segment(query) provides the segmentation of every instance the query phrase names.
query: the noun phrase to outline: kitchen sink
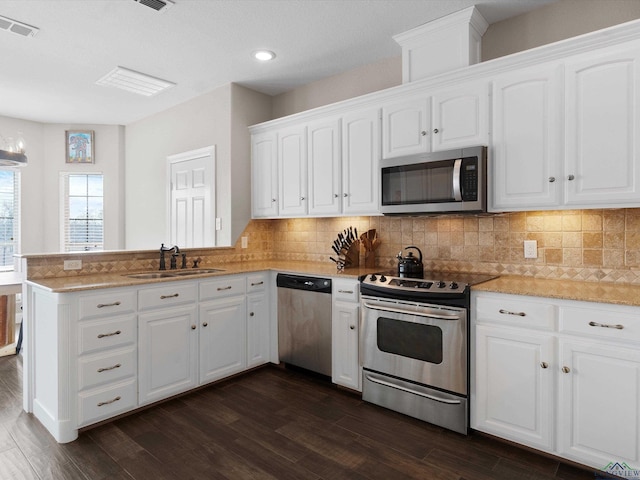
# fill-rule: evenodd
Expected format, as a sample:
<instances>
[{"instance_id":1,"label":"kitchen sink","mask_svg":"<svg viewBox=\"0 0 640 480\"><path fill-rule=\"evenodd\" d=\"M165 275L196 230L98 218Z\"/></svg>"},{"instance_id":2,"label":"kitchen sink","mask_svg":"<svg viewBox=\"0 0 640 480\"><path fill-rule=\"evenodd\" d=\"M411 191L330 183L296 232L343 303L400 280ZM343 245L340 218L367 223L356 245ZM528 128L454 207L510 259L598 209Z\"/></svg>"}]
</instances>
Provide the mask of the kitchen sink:
<instances>
[{"instance_id":1,"label":"kitchen sink","mask_svg":"<svg viewBox=\"0 0 640 480\"><path fill-rule=\"evenodd\" d=\"M194 275L201 274L206 274L222 272L225 270L221 269L192 269L190 270L179 270L156 272L147 272L131 274L125 274L123 275L130 278L139 279L147 279L170 278Z\"/></svg>"}]
</instances>

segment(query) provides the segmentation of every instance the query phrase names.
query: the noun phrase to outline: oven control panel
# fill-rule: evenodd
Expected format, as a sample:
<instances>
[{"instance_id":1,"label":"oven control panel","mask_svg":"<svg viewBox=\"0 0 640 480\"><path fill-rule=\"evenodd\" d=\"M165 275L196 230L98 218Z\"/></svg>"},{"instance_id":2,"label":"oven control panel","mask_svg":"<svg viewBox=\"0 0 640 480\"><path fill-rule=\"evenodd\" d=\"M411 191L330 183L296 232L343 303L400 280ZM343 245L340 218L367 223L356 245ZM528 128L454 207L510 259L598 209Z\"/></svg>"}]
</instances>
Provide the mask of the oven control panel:
<instances>
[{"instance_id":1,"label":"oven control panel","mask_svg":"<svg viewBox=\"0 0 640 480\"><path fill-rule=\"evenodd\" d=\"M371 274L362 278L361 284L379 289L402 291L409 292L422 292L426 294L432 293L443 294L447 293L452 294L463 294L467 287L467 283L459 283L455 280L439 279L424 279L408 278L389 276L382 274Z\"/></svg>"}]
</instances>

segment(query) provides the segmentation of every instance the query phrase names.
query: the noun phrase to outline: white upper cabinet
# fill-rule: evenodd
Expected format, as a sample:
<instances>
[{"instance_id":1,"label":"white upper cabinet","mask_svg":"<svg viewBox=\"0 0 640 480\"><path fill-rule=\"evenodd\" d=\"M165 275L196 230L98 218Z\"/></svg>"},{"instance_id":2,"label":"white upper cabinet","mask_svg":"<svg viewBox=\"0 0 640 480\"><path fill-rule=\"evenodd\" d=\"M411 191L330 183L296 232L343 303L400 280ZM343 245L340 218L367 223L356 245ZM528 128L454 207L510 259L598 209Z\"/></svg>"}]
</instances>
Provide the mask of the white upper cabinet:
<instances>
[{"instance_id":1,"label":"white upper cabinet","mask_svg":"<svg viewBox=\"0 0 640 480\"><path fill-rule=\"evenodd\" d=\"M488 200L494 209L530 209L534 207L557 206L560 200L562 178L561 93L561 65L556 63L507 73L497 76L493 83L493 141L490 151L493 160L489 165L489 179L492 185L492 195Z\"/></svg>"},{"instance_id":2,"label":"white upper cabinet","mask_svg":"<svg viewBox=\"0 0 640 480\"><path fill-rule=\"evenodd\" d=\"M340 132L340 118L329 118L310 123L307 128L308 176L308 191L309 195L308 212L312 215L337 215L341 213L342 207L342 170Z\"/></svg>"},{"instance_id":3,"label":"white upper cabinet","mask_svg":"<svg viewBox=\"0 0 640 480\"><path fill-rule=\"evenodd\" d=\"M372 214L378 211L379 187L380 131L380 116L379 109L375 108L344 114L342 121L343 198L343 214Z\"/></svg>"},{"instance_id":4,"label":"white upper cabinet","mask_svg":"<svg viewBox=\"0 0 640 480\"><path fill-rule=\"evenodd\" d=\"M275 132L267 132L252 136L252 215L254 218L265 217L273 217L278 215L278 204L277 151L277 136Z\"/></svg>"},{"instance_id":5,"label":"white upper cabinet","mask_svg":"<svg viewBox=\"0 0 640 480\"><path fill-rule=\"evenodd\" d=\"M306 138L306 126L295 126L280 130L278 134L279 214L283 216L303 215L307 213L307 161Z\"/></svg>"},{"instance_id":6,"label":"white upper cabinet","mask_svg":"<svg viewBox=\"0 0 640 480\"><path fill-rule=\"evenodd\" d=\"M383 135L382 140L383 158L390 158L407 155L479 145L486 145L488 141L488 82L481 80L454 87L434 91L430 97L419 96L386 104L382 109Z\"/></svg>"},{"instance_id":7,"label":"white upper cabinet","mask_svg":"<svg viewBox=\"0 0 640 480\"><path fill-rule=\"evenodd\" d=\"M628 48L617 46L573 57L566 62L565 82L566 112L566 204L573 206L593 205L615 207L621 207L640 202L640 161L638 147L640 120L640 47Z\"/></svg>"}]
</instances>

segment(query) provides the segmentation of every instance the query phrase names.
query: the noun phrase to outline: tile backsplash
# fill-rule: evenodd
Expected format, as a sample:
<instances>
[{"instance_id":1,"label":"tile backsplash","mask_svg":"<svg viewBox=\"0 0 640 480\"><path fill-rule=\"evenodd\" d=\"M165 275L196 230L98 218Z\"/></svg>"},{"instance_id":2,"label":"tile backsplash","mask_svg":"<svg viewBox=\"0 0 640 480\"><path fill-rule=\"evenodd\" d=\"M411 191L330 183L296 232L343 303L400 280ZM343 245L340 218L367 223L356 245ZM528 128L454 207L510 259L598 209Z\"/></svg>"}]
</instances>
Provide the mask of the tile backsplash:
<instances>
[{"instance_id":1,"label":"tile backsplash","mask_svg":"<svg viewBox=\"0 0 640 480\"><path fill-rule=\"evenodd\" d=\"M346 227L355 226L359 233L375 227L382 243L377 252L376 265L384 269L394 269L397 264L395 256L408 245L416 245L422 250L425 269L453 271L473 271L495 274L512 274L548 278L562 278L591 281L615 282L640 284L640 209L594 209L455 216L447 215L432 217L358 217L272 220L273 258L280 260L330 261L332 240ZM524 259L523 240L537 240L538 259Z\"/></svg>"},{"instance_id":2,"label":"tile backsplash","mask_svg":"<svg viewBox=\"0 0 640 480\"><path fill-rule=\"evenodd\" d=\"M470 215L445 215L430 217L356 217L252 220L241 235L248 237L248 249L242 249L240 239L234 247L209 249L186 249L189 260L200 257L202 267L209 268L229 262L258 261L266 260L330 262L329 256L335 256L330 246L338 233L350 226L356 227L360 234L375 228L382 243L376 252L376 266L383 270L394 270L397 264L396 255L407 246L416 245L423 253L423 262L426 270L465 271L503 275L509 274L547 278L640 284L640 208L634 209L605 209ZM83 271L63 271L61 255L46 255L29 259L28 278L39 278L158 269L158 255L156 251L82 253ZM524 259L523 240L537 240L538 259Z\"/></svg>"}]
</instances>

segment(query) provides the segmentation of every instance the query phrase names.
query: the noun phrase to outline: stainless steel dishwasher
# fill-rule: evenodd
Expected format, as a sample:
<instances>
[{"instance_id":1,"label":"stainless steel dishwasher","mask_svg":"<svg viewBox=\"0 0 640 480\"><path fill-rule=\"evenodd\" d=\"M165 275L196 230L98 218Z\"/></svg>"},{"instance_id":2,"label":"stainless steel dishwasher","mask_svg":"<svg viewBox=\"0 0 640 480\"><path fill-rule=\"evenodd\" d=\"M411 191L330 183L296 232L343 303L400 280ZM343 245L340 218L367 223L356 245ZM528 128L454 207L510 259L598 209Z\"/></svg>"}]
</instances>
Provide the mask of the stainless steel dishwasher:
<instances>
[{"instance_id":1,"label":"stainless steel dishwasher","mask_svg":"<svg viewBox=\"0 0 640 480\"><path fill-rule=\"evenodd\" d=\"M277 274L278 298L278 348L280 361L325 375L331 376L331 279L284 274Z\"/></svg>"}]
</instances>

